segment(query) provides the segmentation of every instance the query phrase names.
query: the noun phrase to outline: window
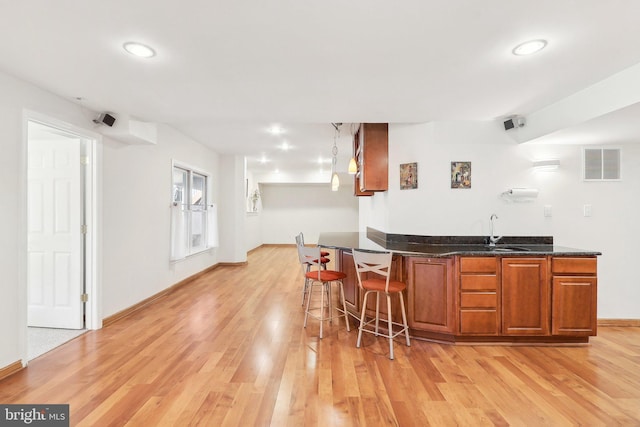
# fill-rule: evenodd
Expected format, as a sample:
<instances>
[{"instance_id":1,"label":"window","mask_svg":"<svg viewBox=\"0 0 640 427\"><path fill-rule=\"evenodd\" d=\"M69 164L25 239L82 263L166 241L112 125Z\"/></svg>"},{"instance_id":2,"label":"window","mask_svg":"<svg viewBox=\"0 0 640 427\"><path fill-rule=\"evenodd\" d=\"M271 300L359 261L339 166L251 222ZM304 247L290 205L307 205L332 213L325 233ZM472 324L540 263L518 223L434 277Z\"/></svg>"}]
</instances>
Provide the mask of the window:
<instances>
[{"instance_id":1,"label":"window","mask_svg":"<svg viewBox=\"0 0 640 427\"><path fill-rule=\"evenodd\" d=\"M583 148L583 179L586 181L617 181L621 179L621 150L618 148Z\"/></svg>"},{"instance_id":2,"label":"window","mask_svg":"<svg viewBox=\"0 0 640 427\"><path fill-rule=\"evenodd\" d=\"M172 260L177 260L189 255L197 253L217 245L214 230L218 234L215 213L215 206L208 202L208 196L209 176L182 165L174 164L172 174L172 184L171 253Z\"/></svg>"}]
</instances>

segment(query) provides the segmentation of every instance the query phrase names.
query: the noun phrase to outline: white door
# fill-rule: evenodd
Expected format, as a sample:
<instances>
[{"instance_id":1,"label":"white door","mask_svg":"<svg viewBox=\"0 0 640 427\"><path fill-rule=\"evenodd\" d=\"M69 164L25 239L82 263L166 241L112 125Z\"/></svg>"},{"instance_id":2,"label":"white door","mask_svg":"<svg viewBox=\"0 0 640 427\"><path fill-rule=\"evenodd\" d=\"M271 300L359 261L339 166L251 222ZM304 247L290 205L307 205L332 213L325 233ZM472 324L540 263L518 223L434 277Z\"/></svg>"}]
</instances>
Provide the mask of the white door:
<instances>
[{"instance_id":1,"label":"white door","mask_svg":"<svg viewBox=\"0 0 640 427\"><path fill-rule=\"evenodd\" d=\"M84 328L82 295L83 291L82 190L81 167L81 141L76 137L65 137L53 134L52 139L36 139L31 137L32 123L29 123L28 158L28 260L27 264L28 298L28 325L33 326L57 328L80 329Z\"/></svg>"}]
</instances>

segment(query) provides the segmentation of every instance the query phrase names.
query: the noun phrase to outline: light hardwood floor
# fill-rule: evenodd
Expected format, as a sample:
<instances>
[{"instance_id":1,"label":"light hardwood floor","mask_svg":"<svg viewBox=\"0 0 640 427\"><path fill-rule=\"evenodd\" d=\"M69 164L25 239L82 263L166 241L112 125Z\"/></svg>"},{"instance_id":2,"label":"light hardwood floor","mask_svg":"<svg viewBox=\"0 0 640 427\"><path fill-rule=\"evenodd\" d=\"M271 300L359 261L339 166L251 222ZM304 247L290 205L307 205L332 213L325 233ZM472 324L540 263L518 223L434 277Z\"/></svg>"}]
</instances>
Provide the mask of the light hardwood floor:
<instances>
[{"instance_id":1,"label":"light hardwood floor","mask_svg":"<svg viewBox=\"0 0 640 427\"><path fill-rule=\"evenodd\" d=\"M89 332L31 362L27 368L0 382L0 403L70 403L71 425L94 426L314 426L426 426L431 425L492 426L585 425L589 426L640 425L640 328L601 327L589 345L577 347L523 346L453 346L413 340L410 349L399 339L395 345L395 361L389 360L386 340L365 334L362 349L355 348L357 330L347 332L342 321L325 328L325 338L318 340L318 322L310 318L308 329L303 329L303 311L300 304L301 276L294 247L264 247L250 253L248 266L217 268L145 308L98 331Z\"/></svg>"}]
</instances>

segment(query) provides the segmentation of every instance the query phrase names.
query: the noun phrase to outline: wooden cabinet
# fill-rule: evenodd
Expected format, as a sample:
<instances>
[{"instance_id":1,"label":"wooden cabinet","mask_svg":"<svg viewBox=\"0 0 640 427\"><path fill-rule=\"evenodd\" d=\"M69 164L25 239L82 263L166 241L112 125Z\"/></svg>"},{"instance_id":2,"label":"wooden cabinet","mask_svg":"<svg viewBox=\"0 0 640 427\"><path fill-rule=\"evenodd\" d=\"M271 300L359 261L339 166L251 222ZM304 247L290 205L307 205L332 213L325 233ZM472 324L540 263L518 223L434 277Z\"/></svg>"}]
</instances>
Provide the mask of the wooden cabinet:
<instances>
[{"instance_id":1,"label":"wooden cabinet","mask_svg":"<svg viewBox=\"0 0 640 427\"><path fill-rule=\"evenodd\" d=\"M457 305L455 301L453 285L453 258L444 258L409 257L405 259L407 275L408 297L407 318L410 328L424 331L444 333L455 333L455 310Z\"/></svg>"},{"instance_id":2,"label":"wooden cabinet","mask_svg":"<svg viewBox=\"0 0 640 427\"><path fill-rule=\"evenodd\" d=\"M593 257L576 258L578 257L553 257L552 262L552 331L552 335L591 336L597 335L597 320L596 316L597 310L597 259Z\"/></svg>"},{"instance_id":3,"label":"wooden cabinet","mask_svg":"<svg viewBox=\"0 0 640 427\"><path fill-rule=\"evenodd\" d=\"M358 167L356 175L356 194L369 192L384 191L388 191L388 123L362 123L357 134L358 138L354 153Z\"/></svg>"},{"instance_id":4,"label":"wooden cabinet","mask_svg":"<svg viewBox=\"0 0 640 427\"><path fill-rule=\"evenodd\" d=\"M500 307L498 295L499 286L498 279L498 257L460 257L459 262L459 310L458 317L459 333L463 335L489 335L494 336L500 334Z\"/></svg>"},{"instance_id":5,"label":"wooden cabinet","mask_svg":"<svg viewBox=\"0 0 640 427\"><path fill-rule=\"evenodd\" d=\"M597 317L597 284L596 257L508 256L475 256L427 257L394 255L392 267L392 278L407 283L405 298L407 317L411 336L453 342L537 342L570 343L588 342L588 337L596 335ZM359 318L364 294L359 289L351 250L336 250L337 268L348 275L343 281L347 310ZM392 296L392 318L400 322L401 316L398 296ZM367 316L374 316L376 298L370 297L367 306ZM382 297L379 304L382 317L386 317L386 300Z\"/></svg>"},{"instance_id":6,"label":"wooden cabinet","mask_svg":"<svg viewBox=\"0 0 640 427\"><path fill-rule=\"evenodd\" d=\"M501 267L502 320L501 325L503 335L549 335L550 327L550 298L547 262L547 258L527 258L514 257L510 258L502 258Z\"/></svg>"}]
</instances>

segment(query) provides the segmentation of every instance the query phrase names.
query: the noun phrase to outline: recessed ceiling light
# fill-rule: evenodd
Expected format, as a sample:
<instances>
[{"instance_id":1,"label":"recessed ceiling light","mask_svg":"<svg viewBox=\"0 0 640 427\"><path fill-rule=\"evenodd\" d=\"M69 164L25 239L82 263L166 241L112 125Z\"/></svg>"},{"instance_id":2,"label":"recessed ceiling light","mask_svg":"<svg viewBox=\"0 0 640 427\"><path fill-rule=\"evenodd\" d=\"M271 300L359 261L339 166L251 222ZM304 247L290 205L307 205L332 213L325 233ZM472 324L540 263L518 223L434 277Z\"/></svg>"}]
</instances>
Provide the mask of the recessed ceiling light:
<instances>
[{"instance_id":1,"label":"recessed ceiling light","mask_svg":"<svg viewBox=\"0 0 640 427\"><path fill-rule=\"evenodd\" d=\"M140 43L134 42L128 42L123 45L124 49L129 53L135 56L143 58L150 58L156 55L156 52L150 47L146 45Z\"/></svg>"},{"instance_id":2,"label":"recessed ceiling light","mask_svg":"<svg viewBox=\"0 0 640 427\"><path fill-rule=\"evenodd\" d=\"M269 128L269 133L271 133L273 135L279 135L284 133L284 129L278 125L276 124L275 124Z\"/></svg>"},{"instance_id":3,"label":"recessed ceiling light","mask_svg":"<svg viewBox=\"0 0 640 427\"><path fill-rule=\"evenodd\" d=\"M546 47L548 41L541 39L536 39L538 40L533 40L522 43L515 47L512 51L513 55L521 56L533 54L541 50Z\"/></svg>"},{"instance_id":4,"label":"recessed ceiling light","mask_svg":"<svg viewBox=\"0 0 640 427\"><path fill-rule=\"evenodd\" d=\"M280 147L280 149L284 151L288 151L291 147L286 141L283 141Z\"/></svg>"}]
</instances>

